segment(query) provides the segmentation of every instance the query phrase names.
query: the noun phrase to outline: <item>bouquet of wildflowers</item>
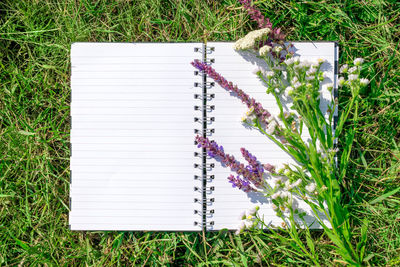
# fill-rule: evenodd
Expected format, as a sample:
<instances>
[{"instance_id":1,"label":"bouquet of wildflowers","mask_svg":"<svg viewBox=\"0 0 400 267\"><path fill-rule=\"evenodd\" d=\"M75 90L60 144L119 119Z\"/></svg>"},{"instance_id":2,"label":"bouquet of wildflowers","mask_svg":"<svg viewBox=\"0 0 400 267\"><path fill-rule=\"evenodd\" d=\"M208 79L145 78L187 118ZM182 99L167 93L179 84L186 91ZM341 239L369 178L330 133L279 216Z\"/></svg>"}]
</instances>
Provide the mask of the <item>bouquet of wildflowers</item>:
<instances>
[{"instance_id":1,"label":"bouquet of wildflowers","mask_svg":"<svg viewBox=\"0 0 400 267\"><path fill-rule=\"evenodd\" d=\"M346 171L338 171L335 142L342 131L344 123L349 119L350 110L359 106L357 101L360 89L370 82L360 77L363 58L354 59L353 66L344 65L341 69L343 76L338 80L339 86L348 86L353 96L341 115L335 131L333 131L333 118L337 104L334 100L328 107L328 115L323 114L320 108L321 89L325 79L325 74L322 67L324 63L323 59L311 62L296 57L290 50L291 45L283 42L284 36L279 29L274 29L268 19L264 19L260 12L250 5L250 1L241 0L253 19L257 21L261 29L253 31L237 41L234 46L235 50L252 52L268 64L269 70L257 69L254 74L266 84L268 94L273 95L280 110L279 114L272 114L253 98L224 77L206 63L195 61L191 64L199 70L204 72L222 87L240 99L248 108L248 112L242 117L242 122L257 129L295 159L297 164L286 164L284 168L279 169L268 163L261 163L246 149L242 147L241 152L247 163L241 163L233 156L225 153L222 146L201 136L195 137L200 147L205 148L209 155L219 160L231 169L235 173L226 178L233 186L245 192L260 192L270 199L272 207L283 222L279 229L288 233L289 237L285 237L276 231L278 227L270 228L257 214L258 206L241 214L242 223L238 227L237 234L243 233L245 229L254 230L266 227L281 239L290 239L295 249L305 254L318 266L318 257L310 235L309 225L304 218L306 214L298 209L298 201L303 201L309 206L317 223L321 226L334 244L337 251L347 263L357 265L361 264L366 241L365 232L355 247L353 243L348 211L342 204L342 196L340 183ZM346 142L340 163L344 165L351 148L351 142ZM285 110L282 104L282 97L292 101L291 111ZM274 184L269 183L264 178L265 171L274 177ZM299 229L306 231L306 245L300 238ZM333 85L323 86L332 94ZM306 140L303 136L306 131L310 137Z\"/></svg>"}]
</instances>

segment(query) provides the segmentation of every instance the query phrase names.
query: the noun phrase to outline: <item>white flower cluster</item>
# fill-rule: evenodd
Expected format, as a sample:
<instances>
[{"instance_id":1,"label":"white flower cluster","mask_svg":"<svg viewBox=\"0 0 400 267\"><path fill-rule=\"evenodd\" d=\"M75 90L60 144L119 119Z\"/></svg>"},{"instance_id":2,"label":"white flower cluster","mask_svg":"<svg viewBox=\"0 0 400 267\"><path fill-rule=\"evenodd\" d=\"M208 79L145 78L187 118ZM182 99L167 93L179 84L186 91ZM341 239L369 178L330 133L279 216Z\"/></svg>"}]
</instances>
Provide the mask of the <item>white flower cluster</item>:
<instances>
[{"instance_id":1,"label":"white flower cluster","mask_svg":"<svg viewBox=\"0 0 400 267\"><path fill-rule=\"evenodd\" d=\"M277 199L280 198L285 199L289 197L289 192L285 190L280 190L271 195L272 200L273 199Z\"/></svg>"},{"instance_id":2,"label":"white flower cluster","mask_svg":"<svg viewBox=\"0 0 400 267\"><path fill-rule=\"evenodd\" d=\"M299 186L301 184L302 180L300 179L296 180L296 181L292 183L291 184L289 180L285 182L285 186L286 190L290 191L291 190L295 187Z\"/></svg>"},{"instance_id":3,"label":"white flower cluster","mask_svg":"<svg viewBox=\"0 0 400 267\"><path fill-rule=\"evenodd\" d=\"M300 57L296 56L297 57L292 57L285 60L284 63L288 66L298 65L300 62Z\"/></svg>"},{"instance_id":4,"label":"white flower cluster","mask_svg":"<svg viewBox=\"0 0 400 267\"><path fill-rule=\"evenodd\" d=\"M275 73L274 71L265 71L264 74L265 77L270 80L271 79L274 77Z\"/></svg>"},{"instance_id":5,"label":"white flower cluster","mask_svg":"<svg viewBox=\"0 0 400 267\"><path fill-rule=\"evenodd\" d=\"M369 84L369 80L365 78L361 78L359 77L361 69L361 65L363 64L364 60L365 59L360 58L356 58L353 62L354 66L350 68L349 68L348 64L344 64L340 69L340 73L345 74L347 74L347 81L344 77L340 77L338 80L338 85L341 86L350 85L359 83L361 86L365 86Z\"/></svg>"},{"instance_id":6,"label":"white flower cluster","mask_svg":"<svg viewBox=\"0 0 400 267\"><path fill-rule=\"evenodd\" d=\"M259 52L260 56L267 56L268 54L272 49L272 47L268 45L265 45L259 49Z\"/></svg>"},{"instance_id":7,"label":"white flower cluster","mask_svg":"<svg viewBox=\"0 0 400 267\"><path fill-rule=\"evenodd\" d=\"M255 207L241 213L239 217L239 218L241 221L235 233L237 235L241 233L246 229L249 229L256 226L257 225L256 216L257 213L259 209L259 206L255 206Z\"/></svg>"},{"instance_id":8,"label":"white flower cluster","mask_svg":"<svg viewBox=\"0 0 400 267\"><path fill-rule=\"evenodd\" d=\"M297 187L301 185L302 181L303 180L299 179L292 183L289 180L283 181L285 179L284 176L279 176L281 177L278 177L275 183L276 183L275 189L277 190L274 194L270 195L272 200L277 200L282 206L281 210L286 210L287 206L290 204L292 204L291 199L292 199L290 191L295 187ZM288 169L285 173L285 177L286 176L290 175L290 171ZM278 208L274 203L272 206L274 210L278 210ZM283 170L280 171L283 172Z\"/></svg>"},{"instance_id":9,"label":"white flower cluster","mask_svg":"<svg viewBox=\"0 0 400 267\"><path fill-rule=\"evenodd\" d=\"M247 50L254 49L255 45L260 41L268 38L268 36L271 30L268 28L264 28L262 29L261 29L249 32L246 36L236 41L233 47L236 50ZM263 48L266 49L268 48Z\"/></svg>"},{"instance_id":10,"label":"white flower cluster","mask_svg":"<svg viewBox=\"0 0 400 267\"><path fill-rule=\"evenodd\" d=\"M279 54L283 49L283 47L279 45L275 45L277 46L274 46L272 50L277 54Z\"/></svg>"},{"instance_id":11,"label":"white flower cluster","mask_svg":"<svg viewBox=\"0 0 400 267\"><path fill-rule=\"evenodd\" d=\"M298 203L296 199L287 191L279 191L274 194L270 197L274 200L278 200L276 202L271 204L272 209L277 212L277 211L284 212L289 212L290 207L291 208L295 210L298 208Z\"/></svg>"},{"instance_id":12,"label":"white flower cluster","mask_svg":"<svg viewBox=\"0 0 400 267\"><path fill-rule=\"evenodd\" d=\"M285 66L294 66L294 68L299 70L302 69L307 69L312 68L317 69L317 67L321 66L325 61L324 59L320 58L319 58L314 62L306 60L300 60L300 58L299 56L295 56L287 59L283 62L287 65Z\"/></svg>"}]
</instances>

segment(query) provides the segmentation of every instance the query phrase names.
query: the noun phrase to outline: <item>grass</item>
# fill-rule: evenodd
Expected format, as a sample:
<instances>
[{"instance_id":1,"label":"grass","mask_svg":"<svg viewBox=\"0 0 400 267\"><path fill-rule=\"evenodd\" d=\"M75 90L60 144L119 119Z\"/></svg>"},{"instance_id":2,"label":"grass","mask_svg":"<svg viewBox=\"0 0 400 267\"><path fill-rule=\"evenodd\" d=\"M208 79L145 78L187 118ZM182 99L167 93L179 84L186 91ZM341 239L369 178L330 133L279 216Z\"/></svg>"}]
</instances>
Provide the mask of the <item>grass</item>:
<instances>
[{"instance_id":1,"label":"grass","mask_svg":"<svg viewBox=\"0 0 400 267\"><path fill-rule=\"evenodd\" d=\"M95 232L72 232L68 230L69 161L69 100L70 96L69 77L69 58L70 44L77 41L148 42L220 40L234 40L255 27L236 1L203 1L199 0L175 1L150 0L146 1L95 1L5 0L0 3L0 265L131 265L135 264L158 265L309 265L308 259L289 252L289 246L267 236L236 236L229 232L209 233ZM347 1L288 1L275 0L255 2L265 15L287 32L289 40L338 40L340 45L340 64L363 56L370 65L362 71L373 81L362 94L355 137L355 143L343 187L346 197L342 202L349 204L354 233L359 233L364 217L368 222L368 236L365 265L400 265L400 68L399 60L400 4L393 0ZM329 239L320 232L315 232L313 237L323 265L341 265L340 259L331 251ZM342 90L339 95L339 101L344 104L350 93Z\"/></svg>"}]
</instances>

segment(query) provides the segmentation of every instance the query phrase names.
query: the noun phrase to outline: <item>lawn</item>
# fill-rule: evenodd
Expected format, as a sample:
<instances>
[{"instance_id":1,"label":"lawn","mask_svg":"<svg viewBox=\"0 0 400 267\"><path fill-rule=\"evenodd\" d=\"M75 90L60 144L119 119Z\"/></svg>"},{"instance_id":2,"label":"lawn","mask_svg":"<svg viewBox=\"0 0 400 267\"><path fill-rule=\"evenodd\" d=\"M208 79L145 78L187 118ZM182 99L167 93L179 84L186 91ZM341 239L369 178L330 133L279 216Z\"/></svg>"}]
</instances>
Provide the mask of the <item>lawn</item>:
<instances>
[{"instance_id":1,"label":"lawn","mask_svg":"<svg viewBox=\"0 0 400 267\"><path fill-rule=\"evenodd\" d=\"M208 40L213 41L234 41L256 27L237 1L188 0L184 1L139 0L98 1L2 0L0 4L0 265L184 265L310 265L310 260L290 252L289 245L271 237L255 235L237 236L230 232L207 233L97 232L72 232L68 229L70 101L70 43L83 41L100 42L180 42ZM367 63L363 73L372 82L361 94L354 146L350 158L346 176L343 182L344 204L349 206L354 235L358 236L364 217L368 222L368 238L365 255L365 265L400 266L400 55L399 51L400 27L400 3L394 0L344 1L255 1L258 8L288 35L287 40L319 40L338 41L340 46L340 65L364 57ZM322 232L316 231L313 237L322 265L342 265L341 259L330 247L331 241ZM346 103L350 93L342 89L339 93L339 103ZM346 129L353 129L355 124L349 123Z\"/></svg>"}]
</instances>

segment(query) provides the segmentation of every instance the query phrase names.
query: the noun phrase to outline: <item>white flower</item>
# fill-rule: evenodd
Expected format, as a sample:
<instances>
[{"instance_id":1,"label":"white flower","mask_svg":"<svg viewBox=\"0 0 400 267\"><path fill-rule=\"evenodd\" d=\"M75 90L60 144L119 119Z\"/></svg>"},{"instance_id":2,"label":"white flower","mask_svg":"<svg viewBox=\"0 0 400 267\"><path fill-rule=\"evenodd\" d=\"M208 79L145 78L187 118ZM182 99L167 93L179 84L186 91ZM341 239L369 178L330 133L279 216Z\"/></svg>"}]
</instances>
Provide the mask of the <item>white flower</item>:
<instances>
[{"instance_id":1,"label":"white flower","mask_svg":"<svg viewBox=\"0 0 400 267\"><path fill-rule=\"evenodd\" d=\"M293 84L297 82L298 82L298 78L295 76L294 78L293 76L291 83Z\"/></svg>"},{"instance_id":2,"label":"white flower","mask_svg":"<svg viewBox=\"0 0 400 267\"><path fill-rule=\"evenodd\" d=\"M275 185L280 185L282 182L282 176L278 176L275 181L274 180Z\"/></svg>"},{"instance_id":3,"label":"white flower","mask_svg":"<svg viewBox=\"0 0 400 267\"><path fill-rule=\"evenodd\" d=\"M272 195L271 196L272 199L275 199L281 196L281 191L279 191L277 192Z\"/></svg>"},{"instance_id":4,"label":"white flower","mask_svg":"<svg viewBox=\"0 0 400 267\"><path fill-rule=\"evenodd\" d=\"M266 131L267 134L272 135L274 134L275 130L278 125L276 121L274 119L272 122L268 124Z\"/></svg>"},{"instance_id":5,"label":"white flower","mask_svg":"<svg viewBox=\"0 0 400 267\"><path fill-rule=\"evenodd\" d=\"M360 66L361 66L361 65L364 61L364 59L362 58L356 58L353 63L355 64L353 65Z\"/></svg>"},{"instance_id":6,"label":"white flower","mask_svg":"<svg viewBox=\"0 0 400 267\"><path fill-rule=\"evenodd\" d=\"M294 57L287 59L283 62L288 66L289 66L293 65L295 61L294 58Z\"/></svg>"},{"instance_id":7,"label":"white flower","mask_svg":"<svg viewBox=\"0 0 400 267\"><path fill-rule=\"evenodd\" d=\"M294 66L295 71L299 72L303 67L303 66L301 63Z\"/></svg>"},{"instance_id":8,"label":"white flower","mask_svg":"<svg viewBox=\"0 0 400 267\"><path fill-rule=\"evenodd\" d=\"M338 82L339 86L343 86L347 83L346 82L344 78L345 77L340 77L338 80Z\"/></svg>"},{"instance_id":9,"label":"white flower","mask_svg":"<svg viewBox=\"0 0 400 267\"><path fill-rule=\"evenodd\" d=\"M237 235L241 233L245 228L245 223L243 220L239 225L235 233Z\"/></svg>"},{"instance_id":10,"label":"white flower","mask_svg":"<svg viewBox=\"0 0 400 267\"><path fill-rule=\"evenodd\" d=\"M325 60L321 58L318 58L317 61L318 64L321 65L325 62Z\"/></svg>"},{"instance_id":11,"label":"white flower","mask_svg":"<svg viewBox=\"0 0 400 267\"><path fill-rule=\"evenodd\" d=\"M356 74L352 74L348 76L349 81L353 81L358 79L358 75Z\"/></svg>"},{"instance_id":12,"label":"white flower","mask_svg":"<svg viewBox=\"0 0 400 267\"><path fill-rule=\"evenodd\" d=\"M361 78L360 80L360 84L364 86L368 85L369 84L369 80L365 78Z\"/></svg>"},{"instance_id":13,"label":"white flower","mask_svg":"<svg viewBox=\"0 0 400 267\"><path fill-rule=\"evenodd\" d=\"M270 33L270 29L268 28L264 28L262 29L261 29L249 32L246 36L236 41L233 47L236 50L244 50L253 49L256 43L264 38L265 37L266 39L269 33Z\"/></svg>"},{"instance_id":14,"label":"white flower","mask_svg":"<svg viewBox=\"0 0 400 267\"><path fill-rule=\"evenodd\" d=\"M294 182L292 186L295 187L299 186L301 184L302 180L300 179L298 179L298 180Z\"/></svg>"},{"instance_id":15,"label":"white flower","mask_svg":"<svg viewBox=\"0 0 400 267\"><path fill-rule=\"evenodd\" d=\"M299 88L302 84L299 82L295 82L297 83L293 84L293 86L295 89Z\"/></svg>"},{"instance_id":16,"label":"white flower","mask_svg":"<svg viewBox=\"0 0 400 267\"><path fill-rule=\"evenodd\" d=\"M289 197L289 192L285 191L283 192L282 192L280 196L281 198L285 198Z\"/></svg>"},{"instance_id":17,"label":"white flower","mask_svg":"<svg viewBox=\"0 0 400 267\"><path fill-rule=\"evenodd\" d=\"M265 75L268 79L271 79L275 74L275 72L271 71L267 71L266 70Z\"/></svg>"},{"instance_id":18,"label":"white flower","mask_svg":"<svg viewBox=\"0 0 400 267\"><path fill-rule=\"evenodd\" d=\"M298 56L294 57L293 56L293 60L294 64L299 64L300 60L300 57Z\"/></svg>"},{"instance_id":19,"label":"white flower","mask_svg":"<svg viewBox=\"0 0 400 267\"><path fill-rule=\"evenodd\" d=\"M316 68L312 67L306 72L307 77L308 76L310 76L315 75L315 74L317 70Z\"/></svg>"},{"instance_id":20,"label":"white flower","mask_svg":"<svg viewBox=\"0 0 400 267\"><path fill-rule=\"evenodd\" d=\"M249 228L253 226L254 222L255 221L250 220L246 220L245 223L246 228Z\"/></svg>"},{"instance_id":21,"label":"white flower","mask_svg":"<svg viewBox=\"0 0 400 267\"><path fill-rule=\"evenodd\" d=\"M344 65L340 68L340 73L347 73L349 66L346 64Z\"/></svg>"},{"instance_id":22,"label":"white flower","mask_svg":"<svg viewBox=\"0 0 400 267\"><path fill-rule=\"evenodd\" d=\"M271 46L267 45L265 45L259 49L259 54L262 56L267 56L268 54L271 50L272 49Z\"/></svg>"},{"instance_id":23,"label":"white flower","mask_svg":"<svg viewBox=\"0 0 400 267\"><path fill-rule=\"evenodd\" d=\"M348 71L348 73L353 74L357 72L358 68L355 66L351 67Z\"/></svg>"},{"instance_id":24,"label":"white flower","mask_svg":"<svg viewBox=\"0 0 400 267\"><path fill-rule=\"evenodd\" d=\"M248 118L246 117L248 116L243 115L241 118L242 123L243 122L246 122Z\"/></svg>"},{"instance_id":25,"label":"white flower","mask_svg":"<svg viewBox=\"0 0 400 267\"><path fill-rule=\"evenodd\" d=\"M311 67L312 65L313 64L309 61L305 60L303 61L301 61L299 65L301 68L307 69Z\"/></svg>"},{"instance_id":26,"label":"white flower","mask_svg":"<svg viewBox=\"0 0 400 267\"><path fill-rule=\"evenodd\" d=\"M289 92L291 90L292 90L294 89L290 86L288 86L288 88L287 86L285 90Z\"/></svg>"},{"instance_id":27,"label":"white flower","mask_svg":"<svg viewBox=\"0 0 400 267\"><path fill-rule=\"evenodd\" d=\"M271 205L273 210L275 211L279 209L278 208L275 204L272 203Z\"/></svg>"},{"instance_id":28,"label":"white flower","mask_svg":"<svg viewBox=\"0 0 400 267\"><path fill-rule=\"evenodd\" d=\"M314 192L316 188L316 184L315 183L311 183L306 186L305 187L306 190L310 193Z\"/></svg>"},{"instance_id":29,"label":"white flower","mask_svg":"<svg viewBox=\"0 0 400 267\"><path fill-rule=\"evenodd\" d=\"M257 68L253 70L253 74L257 75L261 72L263 71L259 68Z\"/></svg>"},{"instance_id":30,"label":"white flower","mask_svg":"<svg viewBox=\"0 0 400 267\"><path fill-rule=\"evenodd\" d=\"M259 206L256 206L248 210L248 214L254 216L257 212L259 210Z\"/></svg>"},{"instance_id":31,"label":"white flower","mask_svg":"<svg viewBox=\"0 0 400 267\"><path fill-rule=\"evenodd\" d=\"M274 52L278 54L282 51L283 47L282 49L282 46L278 45L274 47L273 46L273 50L272 48L273 52Z\"/></svg>"},{"instance_id":32,"label":"white flower","mask_svg":"<svg viewBox=\"0 0 400 267\"><path fill-rule=\"evenodd\" d=\"M246 217L246 212L244 211L242 211L239 216L240 221L241 220L244 220Z\"/></svg>"}]
</instances>

